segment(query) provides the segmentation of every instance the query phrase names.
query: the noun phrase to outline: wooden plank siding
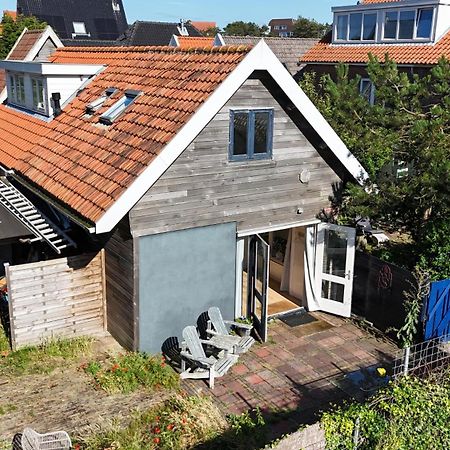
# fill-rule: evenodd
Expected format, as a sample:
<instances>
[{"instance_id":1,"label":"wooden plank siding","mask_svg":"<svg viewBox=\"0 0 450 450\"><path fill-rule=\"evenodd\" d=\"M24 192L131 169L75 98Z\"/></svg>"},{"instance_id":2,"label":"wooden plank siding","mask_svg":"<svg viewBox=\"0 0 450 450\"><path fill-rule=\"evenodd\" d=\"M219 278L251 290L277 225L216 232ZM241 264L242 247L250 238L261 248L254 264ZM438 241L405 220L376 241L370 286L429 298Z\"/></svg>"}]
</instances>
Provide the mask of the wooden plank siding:
<instances>
[{"instance_id":1,"label":"wooden plank siding","mask_svg":"<svg viewBox=\"0 0 450 450\"><path fill-rule=\"evenodd\" d=\"M120 222L118 227L109 240L105 248L105 260L106 264L105 271L106 277L107 311L108 331L121 345L130 350L133 350L135 346L134 318L135 314L134 301L134 275L133 250L134 252L133 240L130 235L128 221L125 219Z\"/></svg>"},{"instance_id":2,"label":"wooden plank siding","mask_svg":"<svg viewBox=\"0 0 450 450\"><path fill-rule=\"evenodd\" d=\"M106 324L104 315L105 299L103 271L103 256L102 251L97 254L84 255L13 266L6 265L6 270L9 299L12 345L14 349L27 345L39 344L43 340L54 337L70 337L96 335L104 334Z\"/></svg>"},{"instance_id":3,"label":"wooden plank siding","mask_svg":"<svg viewBox=\"0 0 450 450\"><path fill-rule=\"evenodd\" d=\"M259 79L250 79L245 82L229 101L166 172L143 197L130 212L130 224L133 235L138 236L235 221L239 232L246 232L263 227L276 226L315 219L320 210L330 204L334 184L339 183L339 179ZM274 123L273 156L271 160L228 162L230 108L274 108ZM299 180L299 173L308 168L312 176L308 184L302 184ZM303 208L303 214L297 214L298 208Z\"/></svg>"}]
</instances>

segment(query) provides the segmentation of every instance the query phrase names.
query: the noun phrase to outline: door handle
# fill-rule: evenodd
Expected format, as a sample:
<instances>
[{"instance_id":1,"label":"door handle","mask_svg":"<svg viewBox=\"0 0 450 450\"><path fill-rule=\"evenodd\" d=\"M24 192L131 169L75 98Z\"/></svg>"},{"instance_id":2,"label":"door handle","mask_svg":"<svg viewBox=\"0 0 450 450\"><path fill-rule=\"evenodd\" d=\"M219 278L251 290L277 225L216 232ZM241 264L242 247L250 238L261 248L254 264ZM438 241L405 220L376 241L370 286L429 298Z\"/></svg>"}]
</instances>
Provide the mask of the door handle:
<instances>
[{"instance_id":1,"label":"door handle","mask_svg":"<svg viewBox=\"0 0 450 450\"><path fill-rule=\"evenodd\" d=\"M345 276L348 280L351 280L352 275L352 271L350 270L349 269Z\"/></svg>"}]
</instances>

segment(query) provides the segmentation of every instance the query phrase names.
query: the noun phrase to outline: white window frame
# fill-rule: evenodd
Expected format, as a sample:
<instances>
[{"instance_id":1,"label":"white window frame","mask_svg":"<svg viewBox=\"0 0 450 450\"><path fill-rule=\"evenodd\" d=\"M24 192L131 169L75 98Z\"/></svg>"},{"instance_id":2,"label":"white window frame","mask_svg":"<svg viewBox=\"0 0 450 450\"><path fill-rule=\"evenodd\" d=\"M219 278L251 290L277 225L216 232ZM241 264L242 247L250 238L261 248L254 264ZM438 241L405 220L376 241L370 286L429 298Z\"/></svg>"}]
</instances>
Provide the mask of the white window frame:
<instances>
[{"instance_id":1,"label":"white window frame","mask_svg":"<svg viewBox=\"0 0 450 450\"><path fill-rule=\"evenodd\" d=\"M429 6L425 6L413 8L401 8L393 10L387 10L383 12L382 21L382 31L381 40L384 42L409 42L416 41L425 42L432 41L434 33L436 17L436 7L431 5ZM405 38L401 39L399 38L400 24L400 13L408 11L414 11L414 23L413 34L412 38ZM431 9L433 14L432 19L431 28L429 37L417 37L419 11L425 9ZM386 18L387 14L393 12L397 13L397 21L395 38L389 38L385 37L385 30Z\"/></svg>"},{"instance_id":2,"label":"white window frame","mask_svg":"<svg viewBox=\"0 0 450 450\"><path fill-rule=\"evenodd\" d=\"M379 21L379 16L377 10L369 10L371 11L359 12L354 12L348 13L336 14L335 18L334 33L334 41L339 42L353 43L362 42L376 42L377 38L378 29ZM353 14L361 14L361 18L360 39L350 39L350 16ZM375 15L376 19L374 37L373 39L364 39L364 18L368 15ZM346 35L345 39L338 39L338 18L347 16L347 24Z\"/></svg>"},{"instance_id":3,"label":"white window frame","mask_svg":"<svg viewBox=\"0 0 450 450\"><path fill-rule=\"evenodd\" d=\"M9 102L18 106L23 107L27 107L26 84L26 80L24 74L18 73L10 73L9 76L9 94L11 94L11 99L10 97ZM22 81L22 89L19 90L19 79L23 80ZM23 94L23 98L19 99L19 95L18 94L21 90Z\"/></svg>"},{"instance_id":4,"label":"white window frame","mask_svg":"<svg viewBox=\"0 0 450 450\"><path fill-rule=\"evenodd\" d=\"M36 77L31 77L30 82L31 80L32 96L31 100L32 102L32 107L33 111L34 111L45 114L47 113L47 106L46 97L47 99L46 90L46 85L45 80L44 78ZM42 98L41 107L39 107L39 102L37 105L35 102L35 90L34 83L40 83L42 87L41 92Z\"/></svg>"},{"instance_id":5,"label":"white window frame","mask_svg":"<svg viewBox=\"0 0 450 450\"><path fill-rule=\"evenodd\" d=\"M375 102L375 87L373 83L370 79L371 78L361 78L359 86L359 90L360 94L365 96L364 94L363 87L364 83L370 83L370 90L369 95L367 99L369 103L369 104L373 106Z\"/></svg>"},{"instance_id":6,"label":"white window frame","mask_svg":"<svg viewBox=\"0 0 450 450\"><path fill-rule=\"evenodd\" d=\"M72 34L72 38L74 38L78 36L89 36L90 38L90 33L87 32L86 26L85 22L77 21L73 21L72 24L74 32ZM77 26L81 24L84 31L77 31Z\"/></svg>"}]
</instances>

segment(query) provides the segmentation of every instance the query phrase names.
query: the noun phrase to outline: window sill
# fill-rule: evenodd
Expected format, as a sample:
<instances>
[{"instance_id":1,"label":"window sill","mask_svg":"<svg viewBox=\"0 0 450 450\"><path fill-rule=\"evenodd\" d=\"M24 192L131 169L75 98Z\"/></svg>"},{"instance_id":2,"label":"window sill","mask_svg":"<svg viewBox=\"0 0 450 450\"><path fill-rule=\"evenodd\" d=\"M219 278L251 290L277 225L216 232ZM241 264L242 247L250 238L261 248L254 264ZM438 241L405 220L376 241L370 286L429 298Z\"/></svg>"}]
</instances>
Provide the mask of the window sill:
<instances>
[{"instance_id":1,"label":"window sill","mask_svg":"<svg viewBox=\"0 0 450 450\"><path fill-rule=\"evenodd\" d=\"M277 164L275 160L273 159L247 159L245 160L228 160L228 165L232 166L245 167L275 167Z\"/></svg>"}]
</instances>

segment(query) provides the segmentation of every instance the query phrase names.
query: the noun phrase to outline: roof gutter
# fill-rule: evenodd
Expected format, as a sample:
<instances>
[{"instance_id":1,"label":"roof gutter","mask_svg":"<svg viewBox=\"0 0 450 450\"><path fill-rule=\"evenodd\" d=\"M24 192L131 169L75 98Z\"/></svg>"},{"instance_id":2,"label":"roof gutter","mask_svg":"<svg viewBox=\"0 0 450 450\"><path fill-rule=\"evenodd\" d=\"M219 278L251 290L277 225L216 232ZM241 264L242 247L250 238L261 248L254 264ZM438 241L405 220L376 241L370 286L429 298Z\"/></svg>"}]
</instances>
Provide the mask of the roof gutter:
<instances>
[{"instance_id":1,"label":"roof gutter","mask_svg":"<svg viewBox=\"0 0 450 450\"><path fill-rule=\"evenodd\" d=\"M94 234L96 230L92 223L78 216L73 212L68 209L63 207L59 203L43 193L31 184L15 173L13 170L8 171L8 175L12 177L16 181L31 192L53 207L67 217L72 221L81 227L87 230L89 233Z\"/></svg>"}]
</instances>

